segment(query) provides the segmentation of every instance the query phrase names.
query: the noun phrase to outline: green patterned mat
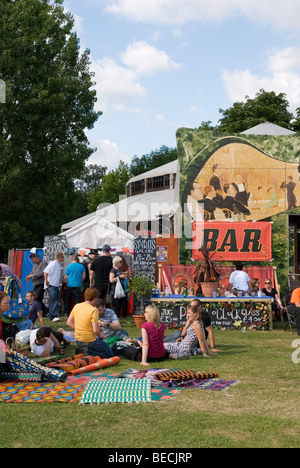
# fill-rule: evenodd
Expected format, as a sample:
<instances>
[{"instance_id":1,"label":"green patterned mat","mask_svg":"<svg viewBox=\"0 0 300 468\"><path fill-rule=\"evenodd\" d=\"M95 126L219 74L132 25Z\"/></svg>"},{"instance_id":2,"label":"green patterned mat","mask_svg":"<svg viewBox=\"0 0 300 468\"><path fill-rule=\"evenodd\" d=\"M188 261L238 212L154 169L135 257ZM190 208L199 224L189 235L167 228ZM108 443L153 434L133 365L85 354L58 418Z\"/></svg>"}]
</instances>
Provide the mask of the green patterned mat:
<instances>
[{"instance_id":1,"label":"green patterned mat","mask_svg":"<svg viewBox=\"0 0 300 468\"><path fill-rule=\"evenodd\" d=\"M107 380L91 380L87 385L82 395L80 404L120 403L145 402L151 402L151 381L147 379L136 380L134 379L109 379Z\"/></svg>"}]
</instances>

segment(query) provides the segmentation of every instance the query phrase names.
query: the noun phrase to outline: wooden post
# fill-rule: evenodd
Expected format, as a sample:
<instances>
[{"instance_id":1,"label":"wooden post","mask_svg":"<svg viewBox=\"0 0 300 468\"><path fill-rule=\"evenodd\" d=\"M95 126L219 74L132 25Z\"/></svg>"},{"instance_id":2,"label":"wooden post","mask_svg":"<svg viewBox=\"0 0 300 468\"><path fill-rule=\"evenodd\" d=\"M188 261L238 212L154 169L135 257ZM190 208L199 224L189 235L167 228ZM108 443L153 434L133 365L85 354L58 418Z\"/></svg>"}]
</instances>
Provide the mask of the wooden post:
<instances>
[{"instance_id":1,"label":"wooden post","mask_svg":"<svg viewBox=\"0 0 300 468\"><path fill-rule=\"evenodd\" d=\"M279 297L280 295L280 290L281 288L279 282L278 284L277 271L277 267L275 266L273 266L274 282L275 289L278 291Z\"/></svg>"}]
</instances>

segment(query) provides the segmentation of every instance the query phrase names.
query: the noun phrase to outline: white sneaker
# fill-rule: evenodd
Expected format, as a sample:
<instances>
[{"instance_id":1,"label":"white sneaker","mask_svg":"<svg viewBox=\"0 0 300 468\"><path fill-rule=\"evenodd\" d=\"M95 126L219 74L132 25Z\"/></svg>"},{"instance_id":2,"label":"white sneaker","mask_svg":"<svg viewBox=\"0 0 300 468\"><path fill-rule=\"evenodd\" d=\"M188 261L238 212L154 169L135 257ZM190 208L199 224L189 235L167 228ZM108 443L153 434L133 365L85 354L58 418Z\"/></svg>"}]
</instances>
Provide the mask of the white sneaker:
<instances>
[{"instance_id":1,"label":"white sneaker","mask_svg":"<svg viewBox=\"0 0 300 468\"><path fill-rule=\"evenodd\" d=\"M61 320L57 317L56 317L50 321L55 322L57 322Z\"/></svg>"}]
</instances>

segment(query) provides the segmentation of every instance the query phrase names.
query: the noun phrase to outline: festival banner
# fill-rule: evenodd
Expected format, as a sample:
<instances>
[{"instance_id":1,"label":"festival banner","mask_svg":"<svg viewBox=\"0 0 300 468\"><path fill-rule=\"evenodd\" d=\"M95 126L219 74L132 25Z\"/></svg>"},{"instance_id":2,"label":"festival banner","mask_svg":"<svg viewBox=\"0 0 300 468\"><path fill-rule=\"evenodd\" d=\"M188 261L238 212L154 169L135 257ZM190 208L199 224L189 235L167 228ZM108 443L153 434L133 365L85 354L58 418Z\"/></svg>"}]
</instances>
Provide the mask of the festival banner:
<instances>
[{"instance_id":1,"label":"festival banner","mask_svg":"<svg viewBox=\"0 0 300 468\"><path fill-rule=\"evenodd\" d=\"M193 222L193 228L192 251L192 258L196 261L202 258L200 250L202 245L206 245L209 251L216 254L213 260L220 261L269 261L272 257L272 246L271 237L272 231L270 222L216 222L212 223L208 222L201 223Z\"/></svg>"}]
</instances>

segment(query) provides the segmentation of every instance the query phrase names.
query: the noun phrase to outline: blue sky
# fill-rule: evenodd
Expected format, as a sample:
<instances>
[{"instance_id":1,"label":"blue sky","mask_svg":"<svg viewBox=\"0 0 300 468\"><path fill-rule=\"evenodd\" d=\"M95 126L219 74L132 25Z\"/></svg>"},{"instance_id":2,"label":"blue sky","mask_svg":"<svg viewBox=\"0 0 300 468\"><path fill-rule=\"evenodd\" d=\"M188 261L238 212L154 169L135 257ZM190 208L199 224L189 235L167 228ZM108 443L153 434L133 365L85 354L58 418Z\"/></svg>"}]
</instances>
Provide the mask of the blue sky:
<instances>
[{"instance_id":1,"label":"blue sky","mask_svg":"<svg viewBox=\"0 0 300 468\"><path fill-rule=\"evenodd\" d=\"M204 121L210 120L216 125L220 117L219 108L226 109L237 101L244 101L246 95L252 97L262 88L268 91L286 92L292 113L300 104L300 0L205 0L65 0L65 7L74 15L76 31L80 39L81 47L90 49L98 99L97 109L104 112L88 135L91 146L99 148L87 163L107 166L109 170L116 168L121 160L129 163L135 155L142 156L163 145L176 147L176 130L182 126L196 128Z\"/></svg>"}]
</instances>

